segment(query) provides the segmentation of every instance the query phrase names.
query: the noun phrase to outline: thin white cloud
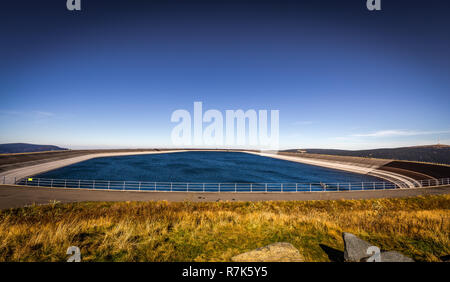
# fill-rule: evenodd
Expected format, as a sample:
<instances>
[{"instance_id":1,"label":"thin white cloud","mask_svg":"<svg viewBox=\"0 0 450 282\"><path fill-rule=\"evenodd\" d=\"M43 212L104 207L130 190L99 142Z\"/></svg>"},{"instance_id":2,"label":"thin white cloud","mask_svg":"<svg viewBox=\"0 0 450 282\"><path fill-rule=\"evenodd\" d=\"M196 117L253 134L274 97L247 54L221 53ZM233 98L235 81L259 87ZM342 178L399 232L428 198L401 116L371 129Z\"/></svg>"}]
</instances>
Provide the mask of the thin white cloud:
<instances>
[{"instance_id":1,"label":"thin white cloud","mask_svg":"<svg viewBox=\"0 0 450 282\"><path fill-rule=\"evenodd\" d=\"M22 114L22 112L10 110L0 110L0 114L5 115L18 115Z\"/></svg>"},{"instance_id":2,"label":"thin white cloud","mask_svg":"<svg viewBox=\"0 0 450 282\"><path fill-rule=\"evenodd\" d=\"M450 131L420 131L400 130L383 130L381 131L377 131L372 133L362 134L354 134L351 136L358 137L387 137L406 136L411 136L426 135L441 134L445 134L450 133Z\"/></svg>"},{"instance_id":3,"label":"thin white cloud","mask_svg":"<svg viewBox=\"0 0 450 282\"><path fill-rule=\"evenodd\" d=\"M298 121L291 123L294 125L309 125L315 123L312 121L308 121L309 120L305 121Z\"/></svg>"},{"instance_id":4,"label":"thin white cloud","mask_svg":"<svg viewBox=\"0 0 450 282\"><path fill-rule=\"evenodd\" d=\"M55 116L55 114L51 112L43 111L28 111L30 112L25 111L5 110L0 110L0 115L19 116L37 118L45 118Z\"/></svg>"},{"instance_id":5,"label":"thin white cloud","mask_svg":"<svg viewBox=\"0 0 450 282\"><path fill-rule=\"evenodd\" d=\"M42 111L33 111L33 113L39 117L49 117L54 116L54 113Z\"/></svg>"},{"instance_id":6,"label":"thin white cloud","mask_svg":"<svg viewBox=\"0 0 450 282\"><path fill-rule=\"evenodd\" d=\"M346 137L342 136L337 136L339 137L331 137L330 139L334 140L343 141L352 140L353 138L349 136L344 136Z\"/></svg>"}]
</instances>

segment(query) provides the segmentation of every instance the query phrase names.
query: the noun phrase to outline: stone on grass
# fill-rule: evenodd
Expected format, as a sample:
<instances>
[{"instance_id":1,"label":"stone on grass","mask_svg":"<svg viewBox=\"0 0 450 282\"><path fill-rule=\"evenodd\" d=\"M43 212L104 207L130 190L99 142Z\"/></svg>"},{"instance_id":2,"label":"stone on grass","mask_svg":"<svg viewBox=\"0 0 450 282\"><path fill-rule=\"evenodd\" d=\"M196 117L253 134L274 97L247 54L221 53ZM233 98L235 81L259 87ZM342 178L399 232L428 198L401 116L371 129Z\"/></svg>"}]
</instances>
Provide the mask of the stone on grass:
<instances>
[{"instance_id":1,"label":"stone on grass","mask_svg":"<svg viewBox=\"0 0 450 282\"><path fill-rule=\"evenodd\" d=\"M342 235L344 242L344 260L347 262L366 262L371 255L367 254L368 247L374 246L373 245L359 238L353 234L344 232ZM414 262L414 260L398 252L394 251L380 251L380 262Z\"/></svg>"},{"instance_id":2,"label":"stone on grass","mask_svg":"<svg viewBox=\"0 0 450 282\"><path fill-rule=\"evenodd\" d=\"M232 262L301 262L305 260L298 250L292 244L283 242L278 242L244 253L238 255L231 258Z\"/></svg>"},{"instance_id":3,"label":"stone on grass","mask_svg":"<svg viewBox=\"0 0 450 282\"><path fill-rule=\"evenodd\" d=\"M367 254L367 249L373 245L359 238L353 234L349 233L343 232L342 237L343 235L344 247L344 260L347 262L359 262L363 261L369 257L371 256Z\"/></svg>"},{"instance_id":4,"label":"stone on grass","mask_svg":"<svg viewBox=\"0 0 450 282\"><path fill-rule=\"evenodd\" d=\"M394 251L388 251L384 252L382 251L380 255L381 255L381 262L414 262L414 260L398 252Z\"/></svg>"}]
</instances>

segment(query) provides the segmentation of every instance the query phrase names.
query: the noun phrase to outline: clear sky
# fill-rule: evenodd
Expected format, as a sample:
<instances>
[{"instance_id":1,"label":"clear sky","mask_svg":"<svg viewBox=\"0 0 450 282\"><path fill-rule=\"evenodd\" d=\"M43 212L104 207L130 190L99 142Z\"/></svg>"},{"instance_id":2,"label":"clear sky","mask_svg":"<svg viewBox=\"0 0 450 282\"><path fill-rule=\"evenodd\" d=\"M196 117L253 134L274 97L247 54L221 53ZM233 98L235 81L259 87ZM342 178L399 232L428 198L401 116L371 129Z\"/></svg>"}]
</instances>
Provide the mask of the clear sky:
<instances>
[{"instance_id":1,"label":"clear sky","mask_svg":"<svg viewBox=\"0 0 450 282\"><path fill-rule=\"evenodd\" d=\"M192 111L194 101L203 101L203 109L232 110L265 109L280 110L280 144L282 148L328 148L359 149L430 144L450 143L450 3L444 0L408 0L382 1L382 12L368 12L364 0L328 1L218 1L194 1L82 0L82 12L66 11L65 0L44 1L26 0L18 1L2 1L0 16L0 143L21 142L58 145L73 148L171 147L170 135L175 124L170 122L171 113L178 108Z\"/></svg>"}]
</instances>

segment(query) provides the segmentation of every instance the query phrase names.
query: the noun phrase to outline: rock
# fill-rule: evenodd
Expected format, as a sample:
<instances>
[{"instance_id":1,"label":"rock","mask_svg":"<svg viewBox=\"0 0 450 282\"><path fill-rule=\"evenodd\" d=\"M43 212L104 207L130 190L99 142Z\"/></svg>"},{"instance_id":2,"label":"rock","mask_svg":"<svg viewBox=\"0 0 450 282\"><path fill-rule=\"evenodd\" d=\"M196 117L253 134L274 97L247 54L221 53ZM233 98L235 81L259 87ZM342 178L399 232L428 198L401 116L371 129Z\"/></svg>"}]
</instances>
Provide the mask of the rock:
<instances>
[{"instance_id":1,"label":"rock","mask_svg":"<svg viewBox=\"0 0 450 282\"><path fill-rule=\"evenodd\" d=\"M238 255L231 258L232 262L301 262L305 260L298 250L292 244L283 242L278 242L244 253Z\"/></svg>"},{"instance_id":2,"label":"rock","mask_svg":"<svg viewBox=\"0 0 450 282\"><path fill-rule=\"evenodd\" d=\"M408 257L407 257L400 253L395 251L388 251L384 252L382 251L380 255L381 255L381 262L414 262L414 260Z\"/></svg>"},{"instance_id":3,"label":"rock","mask_svg":"<svg viewBox=\"0 0 450 282\"><path fill-rule=\"evenodd\" d=\"M367 249L373 245L361 239L350 233L343 232L344 246L345 247L344 254L344 260L347 262L365 262L371 255L367 255ZM398 252L394 251L380 251L380 262L414 262L414 260Z\"/></svg>"},{"instance_id":4,"label":"rock","mask_svg":"<svg viewBox=\"0 0 450 282\"><path fill-rule=\"evenodd\" d=\"M347 262L357 262L366 261L364 260L371 256L367 254L367 249L373 245L355 236L354 234L343 232L342 237L343 235L344 245L344 260Z\"/></svg>"}]
</instances>

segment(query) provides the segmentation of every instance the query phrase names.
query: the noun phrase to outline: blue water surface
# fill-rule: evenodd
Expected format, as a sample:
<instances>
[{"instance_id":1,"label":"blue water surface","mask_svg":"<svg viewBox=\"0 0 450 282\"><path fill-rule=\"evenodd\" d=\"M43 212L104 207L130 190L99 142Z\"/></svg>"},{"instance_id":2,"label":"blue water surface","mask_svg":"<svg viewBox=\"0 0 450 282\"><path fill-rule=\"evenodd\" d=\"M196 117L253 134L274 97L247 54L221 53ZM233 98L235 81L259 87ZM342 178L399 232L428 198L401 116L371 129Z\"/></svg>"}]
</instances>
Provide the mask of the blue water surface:
<instances>
[{"instance_id":1,"label":"blue water surface","mask_svg":"<svg viewBox=\"0 0 450 282\"><path fill-rule=\"evenodd\" d=\"M123 156L96 158L33 176L37 178L70 179L128 181L173 182L222 183L309 183L364 182L381 181L380 179L370 176L351 173L293 162L244 153L232 152L193 151L185 152Z\"/></svg>"}]
</instances>

